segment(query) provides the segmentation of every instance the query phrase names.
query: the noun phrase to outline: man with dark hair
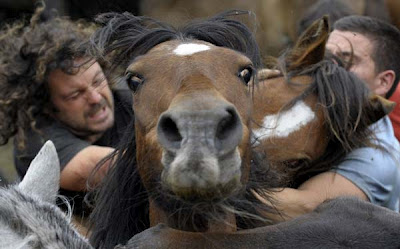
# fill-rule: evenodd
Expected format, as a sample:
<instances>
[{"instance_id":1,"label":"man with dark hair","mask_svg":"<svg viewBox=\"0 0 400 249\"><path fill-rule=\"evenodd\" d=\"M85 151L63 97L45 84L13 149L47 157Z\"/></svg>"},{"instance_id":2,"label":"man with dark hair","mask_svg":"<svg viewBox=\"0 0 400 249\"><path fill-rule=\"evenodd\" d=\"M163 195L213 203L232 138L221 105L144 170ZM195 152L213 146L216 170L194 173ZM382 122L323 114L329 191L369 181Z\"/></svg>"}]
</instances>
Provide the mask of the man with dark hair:
<instances>
[{"instance_id":1,"label":"man with dark hair","mask_svg":"<svg viewBox=\"0 0 400 249\"><path fill-rule=\"evenodd\" d=\"M362 16L350 16L338 20L334 25L334 29L329 38L327 45L328 50L348 63L348 69L365 81L368 86L374 93L389 99L397 103L400 101L400 89L397 88L400 78L400 31L395 27L388 23L374 18ZM400 141L400 106L397 104L393 112L389 115L395 132L396 138Z\"/></svg>"},{"instance_id":2,"label":"man with dark hair","mask_svg":"<svg viewBox=\"0 0 400 249\"><path fill-rule=\"evenodd\" d=\"M3 30L0 36L0 119L0 143L5 144L11 136L15 136L14 159L18 175L23 178L31 161L47 140L52 140L56 147L61 166L61 194L75 198L74 203L74 211L81 212L79 202L87 188L87 181L92 175L92 171L98 163L113 151L133 117L131 95L127 91L116 90L112 91L99 63L87 57L85 45L95 28L92 24L84 22L74 22L65 18L53 17L46 21L43 15L43 8L39 8L33 16L29 25L17 23ZM107 172L108 164L106 160L93 177L93 184L98 183Z\"/></svg>"}]
</instances>

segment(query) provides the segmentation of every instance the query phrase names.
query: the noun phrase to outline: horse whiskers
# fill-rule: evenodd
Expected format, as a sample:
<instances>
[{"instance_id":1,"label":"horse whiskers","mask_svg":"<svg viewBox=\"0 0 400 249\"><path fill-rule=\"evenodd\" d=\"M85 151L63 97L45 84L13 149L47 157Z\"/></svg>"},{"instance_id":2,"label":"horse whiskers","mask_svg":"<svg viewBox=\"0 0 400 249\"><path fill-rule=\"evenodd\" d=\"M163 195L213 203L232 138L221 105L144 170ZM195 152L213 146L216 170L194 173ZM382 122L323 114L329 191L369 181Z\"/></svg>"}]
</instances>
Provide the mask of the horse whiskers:
<instances>
[{"instance_id":1,"label":"horse whiskers","mask_svg":"<svg viewBox=\"0 0 400 249\"><path fill-rule=\"evenodd\" d=\"M254 227L254 224L267 224L271 223L270 220L260 215L264 212L273 213L277 213L276 209L261 202L252 195L249 188L244 188L237 192L234 196L218 201L211 201L199 200L199 202L191 202L180 198L164 189L161 185L158 188L157 195L153 194L151 197L168 215L168 219L174 221L175 223L171 225L184 230L187 228L196 231L202 231L208 226L209 222L233 226L226 219L228 214L232 214L240 220L239 228L246 227ZM255 190L266 199L271 199L268 195L267 191L255 188ZM259 182L253 181L249 185L260 186ZM274 203L272 199L270 203Z\"/></svg>"}]
</instances>

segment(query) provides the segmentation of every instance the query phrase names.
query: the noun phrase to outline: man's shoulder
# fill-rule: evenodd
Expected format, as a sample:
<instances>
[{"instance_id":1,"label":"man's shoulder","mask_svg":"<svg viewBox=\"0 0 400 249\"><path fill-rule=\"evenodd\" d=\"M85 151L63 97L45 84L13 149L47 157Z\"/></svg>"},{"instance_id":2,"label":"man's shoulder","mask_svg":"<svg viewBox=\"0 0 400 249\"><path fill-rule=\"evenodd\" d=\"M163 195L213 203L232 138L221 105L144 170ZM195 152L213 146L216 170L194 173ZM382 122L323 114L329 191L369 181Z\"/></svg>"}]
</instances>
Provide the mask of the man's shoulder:
<instances>
[{"instance_id":1,"label":"man's shoulder","mask_svg":"<svg viewBox=\"0 0 400 249\"><path fill-rule=\"evenodd\" d=\"M77 137L73 134L63 125L55 120L47 119L39 119L38 126L34 129L30 128L26 130L26 140L24 148L20 148L18 145L18 141L15 141L14 146L14 162L20 176L24 175L31 161L36 155L46 141L51 140L55 145L60 161L62 169L70 159L77 153L84 148L90 145L89 143Z\"/></svg>"},{"instance_id":2,"label":"man's shoulder","mask_svg":"<svg viewBox=\"0 0 400 249\"><path fill-rule=\"evenodd\" d=\"M386 116L373 125L374 133L373 142L376 146L357 148L346 155L343 162L338 165L339 170L354 171L359 172L356 174L363 174L383 179L387 178L391 178L399 173L400 157L400 146L394 134L390 124L390 120Z\"/></svg>"}]
</instances>

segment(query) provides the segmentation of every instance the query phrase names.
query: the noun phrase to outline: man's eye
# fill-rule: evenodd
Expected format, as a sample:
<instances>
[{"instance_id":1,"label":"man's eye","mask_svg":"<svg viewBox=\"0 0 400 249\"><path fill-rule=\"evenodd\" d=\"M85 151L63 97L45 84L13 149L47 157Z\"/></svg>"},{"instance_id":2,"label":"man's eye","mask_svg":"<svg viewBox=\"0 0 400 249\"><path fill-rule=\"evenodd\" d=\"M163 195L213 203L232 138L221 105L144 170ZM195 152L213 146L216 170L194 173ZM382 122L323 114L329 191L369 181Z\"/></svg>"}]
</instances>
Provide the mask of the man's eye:
<instances>
[{"instance_id":1,"label":"man's eye","mask_svg":"<svg viewBox=\"0 0 400 249\"><path fill-rule=\"evenodd\" d=\"M65 99L69 100L73 100L77 99L80 95L80 92L75 92L77 93L74 93L70 95Z\"/></svg>"},{"instance_id":2,"label":"man's eye","mask_svg":"<svg viewBox=\"0 0 400 249\"><path fill-rule=\"evenodd\" d=\"M106 78L104 77L102 77L97 79L93 82L93 86L96 87L101 85L105 82Z\"/></svg>"},{"instance_id":3,"label":"man's eye","mask_svg":"<svg viewBox=\"0 0 400 249\"><path fill-rule=\"evenodd\" d=\"M344 68L349 69L354 65L354 61L349 58L346 58L342 59L342 60L344 67Z\"/></svg>"}]
</instances>

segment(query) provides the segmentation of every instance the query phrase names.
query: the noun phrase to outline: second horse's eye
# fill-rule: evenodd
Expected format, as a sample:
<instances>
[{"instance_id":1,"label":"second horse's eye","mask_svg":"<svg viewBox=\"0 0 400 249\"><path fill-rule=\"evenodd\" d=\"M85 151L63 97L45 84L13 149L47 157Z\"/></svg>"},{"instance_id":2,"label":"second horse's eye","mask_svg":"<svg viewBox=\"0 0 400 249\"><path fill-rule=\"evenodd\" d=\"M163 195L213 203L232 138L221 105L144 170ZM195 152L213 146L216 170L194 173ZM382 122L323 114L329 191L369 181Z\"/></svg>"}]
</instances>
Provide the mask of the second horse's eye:
<instances>
[{"instance_id":1,"label":"second horse's eye","mask_svg":"<svg viewBox=\"0 0 400 249\"><path fill-rule=\"evenodd\" d=\"M143 76L139 75L140 74L132 73L128 72L126 75L126 79L127 85L129 88L130 89L134 92L138 89L138 87L144 83L144 79Z\"/></svg>"},{"instance_id":2,"label":"second horse's eye","mask_svg":"<svg viewBox=\"0 0 400 249\"><path fill-rule=\"evenodd\" d=\"M242 79L246 85L248 85L253 76L253 68L250 66L248 66L244 68L238 73L238 77Z\"/></svg>"}]
</instances>

